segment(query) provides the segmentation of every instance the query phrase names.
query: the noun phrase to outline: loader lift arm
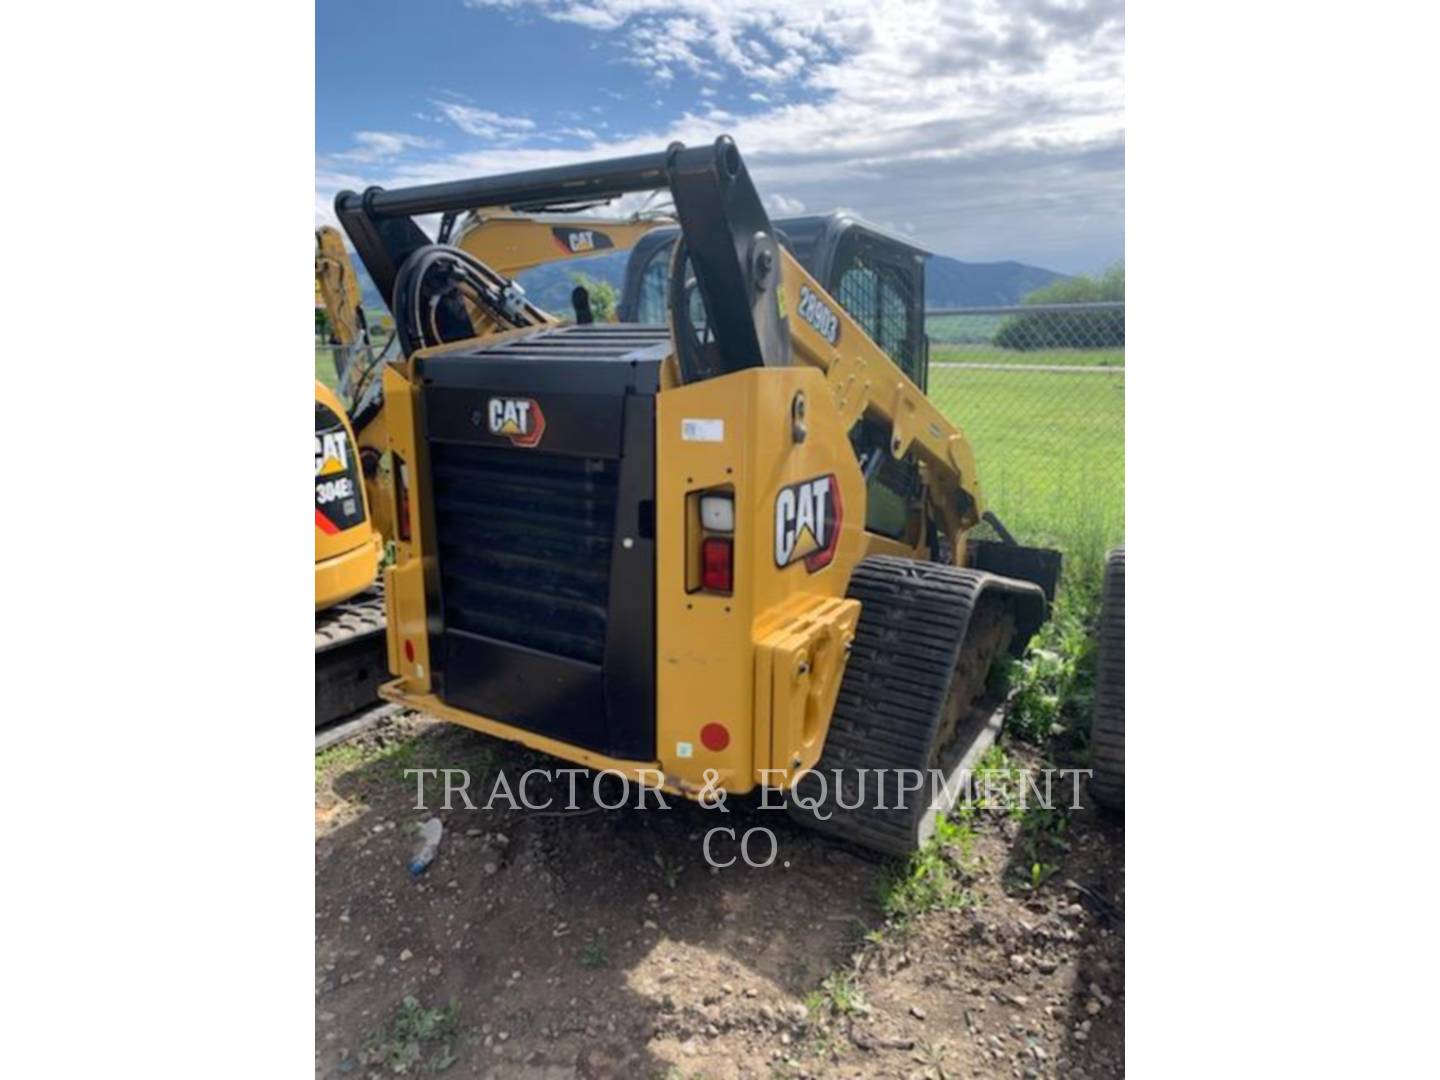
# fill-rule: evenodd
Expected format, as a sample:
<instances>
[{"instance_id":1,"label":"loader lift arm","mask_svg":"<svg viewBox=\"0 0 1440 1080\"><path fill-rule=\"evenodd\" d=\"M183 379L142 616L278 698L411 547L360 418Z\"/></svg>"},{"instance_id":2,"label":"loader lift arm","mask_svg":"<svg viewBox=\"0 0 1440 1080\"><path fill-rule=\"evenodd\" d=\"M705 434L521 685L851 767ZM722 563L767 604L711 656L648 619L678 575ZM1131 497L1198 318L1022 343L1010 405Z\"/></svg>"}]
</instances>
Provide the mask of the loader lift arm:
<instances>
[{"instance_id":1,"label":"loader lift arm","mask_svg":"<svg viewBox=\"0 0 1440 1080\"><path fill-rule=\"evenodd\" d=\"M336 197L335 210L381 293L392 296L404 261L430 242L410 216L494 206L615 198L626 193L669 189L675 202L677 219L687 240L717 348L718 369L706 374L788 363L790 343L787 321L776 300L776 274L781 248L734 142L724 136L712 147L689 149L675 143L664 153L389 191L371 187L362 194L346 191Z\"/></svg>"},{"instance_id":2,"label":"loader lift arm","mask_svg":"<svg viewBox=\"0 0 1440 1080\"><path fill-rule=\"evenodd\" d=\"M841 414L851 424L866 416L889 425L889 453L898 460L913 452L923 465L930 499L951 540L978 522L985 509L968 440L779 243L734 141L723 135L712 146L689 148L677 143L660 153L387 191L373 186L362 193L340 192L334 209L383 296L391 296L404 263L418 250L434 246L410 218L419 214L454 213L482 207L601 201L634 192L670 189L682 235L672 257L671 324L688 326L690 292L698 289L704 308L703 339L675 333L681 383L693 382L757 366L785 366L797 361L823 370ZM806 291L829 309L840 330L826 337L807 320L789 315Z\"/></svg>"}]
</instances>

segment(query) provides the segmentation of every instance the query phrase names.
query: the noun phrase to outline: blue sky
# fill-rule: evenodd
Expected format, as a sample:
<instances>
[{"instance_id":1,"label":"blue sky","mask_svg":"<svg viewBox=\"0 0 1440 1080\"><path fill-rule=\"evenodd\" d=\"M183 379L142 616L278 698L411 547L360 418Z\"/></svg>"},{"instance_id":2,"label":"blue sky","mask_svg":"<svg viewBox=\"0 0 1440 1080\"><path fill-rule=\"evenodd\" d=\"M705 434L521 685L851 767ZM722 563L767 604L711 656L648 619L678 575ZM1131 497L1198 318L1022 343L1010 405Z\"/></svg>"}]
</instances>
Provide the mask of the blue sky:
<instances>
[{"instance_id":1,"label":"blue sky","mask_svg":"<svg viewBox=\"0 0 1440 1080\"><path fill-rule=\"evenodd\" d=\"M788 8L756 0L317 0L316 221L328 220L334 191L375 183L393 186L661 149L674 139L697 145L725 132L734 135L773 213L846 207L917 240L931 250L969 260L1015 259L1066 272L1098 270L1124 255L1123 3L1117 0L845 0Z\"/></svg>"}]
</instances>

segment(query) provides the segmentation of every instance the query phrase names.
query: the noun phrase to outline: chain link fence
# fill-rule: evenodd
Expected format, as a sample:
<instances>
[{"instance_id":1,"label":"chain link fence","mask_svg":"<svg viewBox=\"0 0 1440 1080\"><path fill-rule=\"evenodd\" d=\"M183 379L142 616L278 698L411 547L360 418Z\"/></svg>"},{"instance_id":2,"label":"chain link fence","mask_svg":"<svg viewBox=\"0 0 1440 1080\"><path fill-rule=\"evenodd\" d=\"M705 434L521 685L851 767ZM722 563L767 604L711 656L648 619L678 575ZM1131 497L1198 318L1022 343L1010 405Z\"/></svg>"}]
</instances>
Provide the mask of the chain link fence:
<instances>
[{"instance_id":1,"label":"chain link fence","mask_svg":"<svg viewBox=\"0 0 1440 1080\"><path fill-rule=\"evenodd\" d=\"M967 436L973 445L986 504L1023 543L1051 545L1063 551L1071 573L1098 576L1104 552L1124 540L1124 302L931 309L925 322L930 344L928 395ZM338 384L337 368L373 360L380 346L348 350L316 342L316 377L333 388Z\"/></svg>"},{"instance_id":2,"label":"chain link fence","mask_svg":"<svg viewBox=\"0 0 1440 1080\"><path fill-rule=\"evenodd\" d=\"M1023 543L1044 543L1062 549L1073 573L1097 576L1105 550L1124 542L1124 306L1122 302L935 309L927 312L926 329L930 338L929 397L972 441L986 503Z\"/></svg>"}]
</instances>

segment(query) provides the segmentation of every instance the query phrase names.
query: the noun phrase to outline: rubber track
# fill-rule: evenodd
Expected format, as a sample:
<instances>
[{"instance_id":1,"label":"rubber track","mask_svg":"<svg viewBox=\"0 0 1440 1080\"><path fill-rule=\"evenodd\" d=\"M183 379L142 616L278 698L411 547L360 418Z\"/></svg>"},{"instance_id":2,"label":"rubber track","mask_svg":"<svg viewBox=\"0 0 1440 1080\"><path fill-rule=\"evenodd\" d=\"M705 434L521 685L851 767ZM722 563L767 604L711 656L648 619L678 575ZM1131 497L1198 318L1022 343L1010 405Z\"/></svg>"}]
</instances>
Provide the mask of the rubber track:
<instances>
[{"instance_id":1,"label":"rubber track","mask_svg":"<svg viewBox=\"0 0 1440 1080\"><path fill-rule=\"evenodd\" d=\"M851 811L829 804L821 809L834 815L825 821L790 801L788 811L797 823L888 854L906 854L916 849L920 822L929 804L929 788L905 794L906 805L899 810L898 775L877 776L873 769L927 769L952 678L971 618L983 595L1012 603L1016 625L1010 648L1018 657L1047 614L1039 587L977 570L887 556L863 559L854 572L846 594L862 603L855 637L817 770L824 776L828 791L814 775L805 777L796 789L806 802L824 793L828 804L834 803L835 770L840 770L845 803L857 802L862 769L866 786L861 807ZM876 785L884 789L883 809L877 809Z\"/></svg>"},{"instance_id":2,"label":"rubber track","mask_svg":"<svg viewBox=\"0 0 1440 1080\"><path fill-rule=\"evenodd\" d=\"M1091 732L1092 776L1089 789L1098 803L1116 810L1124 809L1124 726L1125 682L1124 678L1125 636L1124 600L1125 596L1125 565L1124 548L1118 548L1107 555L1102 591L1094 707Z\"/></svg>"},{"instance_id":3,"label":"rubber track","mask_svg":"<svg viewBox=\"0 0 1440 1080\"><path fill-rule=\"evenodd\" d=\"M389 677L385 630L385 613L383 592L378 586L316 615L315 678L315 725L317 729L333 721L375 704L379 686Z\"/></svg>"},{"instance_id":4,"label":"rubber track","mask_svg":"<svg viewBox=\"0 0 1440 1080\"><path fill-rule=\"evenodd\" d=\"M378 586L359 594L347 601L316 613L315 648L317 653L335 648L358 636L383 631L385 627L385 612L383 590Z\"/></svg>"}]
</instances>

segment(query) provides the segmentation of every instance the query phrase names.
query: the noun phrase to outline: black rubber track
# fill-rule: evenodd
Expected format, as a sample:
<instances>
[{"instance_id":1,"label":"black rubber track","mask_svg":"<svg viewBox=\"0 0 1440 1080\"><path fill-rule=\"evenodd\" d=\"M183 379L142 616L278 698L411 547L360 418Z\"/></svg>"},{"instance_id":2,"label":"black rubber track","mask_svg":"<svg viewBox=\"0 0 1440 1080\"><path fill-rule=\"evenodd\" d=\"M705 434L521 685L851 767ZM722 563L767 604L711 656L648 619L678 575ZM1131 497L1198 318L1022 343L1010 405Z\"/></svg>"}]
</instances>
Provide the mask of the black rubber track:
<instances>
[{"instance_id":1,"label":"black rubber track","mask_svg":"<svg viewBox=\"0 0 1440 1080\"><path fill-rule=\"evenodd\" d=\"M315 674L316 707L315 724L317 728L378 702L378 687L389 677L385 630L384 593L377 587L316 615Z\"/></svg>"},{"instance_id":2,"label":"black rubber track","mask_svg":"<svg viewBox=\"0 0 1440 1080\"><path fill-rule=\"evenodd\" d=\"M316 613L315 648L317 654L341 646L351 639L385 630L385 610L383 590L377 585L346 601Z\"/></svg>"},{"instance_id":3,"label":"black rubber track","mask_svg":"<svg viewBox=\"0 0 1440 1080\"><path fill-rule=\"evenodd\" d=\"M1125 592L1125 565L1124 548L1118 548L1107 555L1102 590L1094 706L1091 737L1092 765L1094 771L1090 784L1091 794L1101 805L1117 810L1124 809L1124 722L1125 688L1124 676L1125 632L1124 604Z\"/></svg>"},{"instance_id":4,"label":"black rubber track","mask_svg":"<svg viewBox=\"0 0 1440 1080\"><path fill-rule=\"evenodd\" d=\"M792 799L786 808L797 823L887 854L909 854L918 846L921 823L930 804L928 787L899 797L900 778L895 773L877 774L875 770L928 769L943 710L973 611L982 601L1006 604L1012 609L1015 626L1009 649L1018 657L1048 613L1044 596L1037 586L971 569L880 555L863 560L853 573L846 595L862 602L861 614L817 771L824 777L825 785L812 773L796 787L802 802L824 797L820 812L833 815L824 821ZM844 803L861 805L849 810L836 806L837 769Z\"/></svg>"}]
</instances>

